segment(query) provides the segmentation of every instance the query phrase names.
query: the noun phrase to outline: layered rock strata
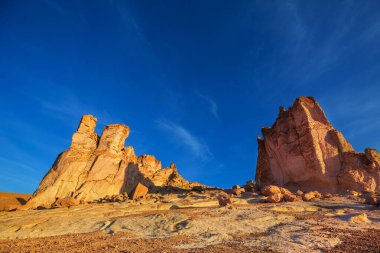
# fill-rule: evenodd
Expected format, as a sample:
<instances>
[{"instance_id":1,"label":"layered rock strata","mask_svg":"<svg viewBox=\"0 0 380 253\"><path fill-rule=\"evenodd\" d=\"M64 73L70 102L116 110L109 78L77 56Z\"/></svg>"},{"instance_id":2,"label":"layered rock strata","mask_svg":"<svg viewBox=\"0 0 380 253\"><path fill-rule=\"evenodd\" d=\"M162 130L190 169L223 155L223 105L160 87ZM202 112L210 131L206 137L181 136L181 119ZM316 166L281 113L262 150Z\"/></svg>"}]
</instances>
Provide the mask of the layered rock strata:
<instances>
[{"instance_id":1,"label":"layered rock strata","mask_svg":"<svg viewBox=\"0 0 380 253\"><path fill-rule=\"evenodd\" d=\"M47 207L54 203L57 199L72 198L82 201L90 201L102 198L108 195L113 195L123 193L131 194L137 185L141 183L151 189L156 187L167 186L190 189L201 184L195 183L191 183L180 176L174 164L169 168L162 169L161 162L151 155L146 155L136 156L132 146L124 146L125 141L129 134L129 128L122 124L113 124L105 127L100 138L95 132L95 128L97 119L91 115L84 115L81 120L77 130L72 137L72 142L70 148L59 155L52 167L42 180L39 187L25 207L26 208L35 208L41 206Z\"/></svg>"},{"instance_id":2,"label":"layered rock strata","mask_svg":"<svg viewBox=\"0 0 380 253\"><path fill-rule=\"evenodd\" d=\"M258 154L256 174L256 182L259 187L270 185L277 185L296 190L310 191L317 190L321 192L330 192L335 193L350 190L371 192L380 190L380 155L376 150L367 148L364 153L356 152L342 134L331 125L319 104L311 97L299 97L287 111L281 106L279 114L273 126L262 128L263 140L258 136Z\"/></svg>"}]
</instances>

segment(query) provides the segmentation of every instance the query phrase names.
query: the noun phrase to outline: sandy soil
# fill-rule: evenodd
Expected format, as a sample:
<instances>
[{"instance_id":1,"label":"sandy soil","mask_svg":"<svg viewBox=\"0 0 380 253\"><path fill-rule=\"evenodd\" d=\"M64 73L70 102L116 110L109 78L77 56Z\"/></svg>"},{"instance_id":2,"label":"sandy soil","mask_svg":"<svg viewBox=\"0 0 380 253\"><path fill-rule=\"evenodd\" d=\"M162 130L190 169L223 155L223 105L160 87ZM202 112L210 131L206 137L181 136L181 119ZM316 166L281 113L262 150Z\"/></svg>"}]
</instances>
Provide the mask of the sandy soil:
<instances>
[{"instance_id":1,"label":"sandy soil","mask_svg":"<svg viewBox=\"0 0 380 253\"><path fill-rule=\"evenodd\" d=\"M25 204L27 201L32 195L30 194L8 193L10 192L0 192L0 211L9 210L15 209L16 208L21 205Z\"/></svg>"},{"instance_id":2,"label":"sandy soil","mask_svg":"<svg viewBox=\"0 0 380 253\"><path fill-rule=\"evenodd\" d=\"M69 208L7 212L0 212L0 252L147 252L313 252L380 252L380 211L378 207L369 206L348 198L339 198L316 201L272 204L260 203L260 197L255 194L246 194L232 199L233 205L225 207L219 207L214 193L192 194L170 194L150 197L144 200L115 203L87 204ZM370 223L352 223L350 218L363 213L367 214Z\"/></svg>"}]
</instances>

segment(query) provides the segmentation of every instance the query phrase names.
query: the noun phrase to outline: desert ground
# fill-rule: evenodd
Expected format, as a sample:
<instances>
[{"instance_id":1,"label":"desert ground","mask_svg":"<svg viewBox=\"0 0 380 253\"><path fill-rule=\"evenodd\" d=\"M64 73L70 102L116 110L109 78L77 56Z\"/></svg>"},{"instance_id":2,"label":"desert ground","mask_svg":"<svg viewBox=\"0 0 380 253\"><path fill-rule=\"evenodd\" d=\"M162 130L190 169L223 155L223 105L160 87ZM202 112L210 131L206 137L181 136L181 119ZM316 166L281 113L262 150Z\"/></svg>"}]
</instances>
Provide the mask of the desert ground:
<instances>
[{"instance_id":1,"label":"desert ground","mask_svg":"<svg viewBox=\"0 0 380 253\"><path fill-rule=\"evenodd\" d=\"M190 191L150 194L144 199L99 203L88 203L75 206L39 210L13 211L0 211L0 252L92 252L96 251L109 252L380 252L380 207L364 204L362 198L349 195L309 201L271 203L263 203L263 197L253 192L247 192L231 198L231 204L220 206L217 197L223 191L215 189L200 192Z\"/></svg>"},{"instance_id":2,"label":"desert ground","mask_svg":"<svg viewBox=\"0 0 380 253\"><path fill-rule=\"evenodd\" d=\"M6 211L10 209L16 208L17 206L25 204L30 198L33 195L31 194L20 194L16 193L0 192L0 211Z\"/></svg>"}]
</instances>

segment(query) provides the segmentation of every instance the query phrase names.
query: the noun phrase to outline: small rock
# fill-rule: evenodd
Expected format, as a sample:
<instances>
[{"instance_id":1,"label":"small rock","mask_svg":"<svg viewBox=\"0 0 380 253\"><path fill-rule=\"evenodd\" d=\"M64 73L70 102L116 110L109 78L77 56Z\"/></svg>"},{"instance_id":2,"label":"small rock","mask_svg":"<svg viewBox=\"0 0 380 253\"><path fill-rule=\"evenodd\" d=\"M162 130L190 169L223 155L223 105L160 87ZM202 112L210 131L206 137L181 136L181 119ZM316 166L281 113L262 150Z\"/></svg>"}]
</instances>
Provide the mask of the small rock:
<instances>
[{"instance_id":1,"label":"small rock","mask_svg":"<svg viewBox=\"0 0 380 253\"><path fill-rule=\"evenodd\" d=\"M58 198L54 203L53 206L63 207L67 207L76 206L80 204L79 200L75 199L71 197L67 197L65 198L61 198L63 199Z\"/></svg>"},{"instance_id":2,"label":"small rock","mask_svg":"<svg viewBox=\"0 0 380 253\"><path fill-rule=\"evenodd\" d=\"M350 222L353 223L371 223L371 221L370 221L365 213L358 215L350 218Z\"/></svg>"},{"instance_id":3,"label":"small rock","mask_svg":"<svg viewBox=\"0 0 380 253\"><path fill-rule=\"evenodd\" d=\"M281 192L281 194L289 194L289 195L293 194L291 191L285 188L281 187L279 187Z\"/></svg>"},{"instance_id":4,"label":"small rock","mask_svg":"<svg viewBox=\"0 0 380 253\"><path fill-rule=\"evenodd\" d=\"M217 198L218 200L219 206L226 206L232 204L230 197L226 194L220 194L220 196L219 194Z\"/></svg>"},{"instance_id":5,"label":"small rock","mask_svg":"<svg viewBox=\"0 0 380 253\"><path fill-rule=\"evenodd\" d=\"M352 191L349 193L353 196L357 197L361 196L361 193L360 193L356 191Z\"/></svg>"},{"instance_id":6,"label":"small rock","mask_svg":"<svg viewBox=\"0 0 380 253\"><path fill-rule=\"evenodd\" d=\"M115 201L120 202L124 201L124 197L121 195L117 195L114 199Z\"/></svg>"},{"instance_id":7,"label":"small rock","mask_svg":"<svg viewBox=\"0 0 380 253\"><path fill-rule=\"evenodd\" d=\"M321 193L317 191L314 191L315 198L320 199L323 197Z\"/></svg>"},{"instance_id":8,"label":"small rock","mask_svg":"<svg viewBox=\"0 0 380 253\"><path fill-rule=\"evenodd\" d=\"M365 204L374 205L379 205L380 203L380 199L375 195L371 195L365 198Z\"/></svg>"},{"instance_id":9,"label":"small rock","mask_svg":"<svg viewBox=\"0 0 380 253\"><path fill-rule=\"evenodd\" d=\"M302 195L302 199L305 201L309 201L315 198L316 197L315 192L308 192Z\"/></svg>"},{"instance_id":10,"label":"small rock","mask_svg":"<svg viewBox=\"0 0 380 253\"><path fill-rule=\"evenodd\" d=\"M324 193L323 196L323 198L331 198L334 196L330 193Z\"/></svg>"},{"instance_id":11,"label":"small rock","mask_svg":"<svg viewBox=\"0 0 380 253\"><path fill-rule=\"evenodd\" d=\"M254 188L255 186L254 182L251 180L250 180L246 182L246 186L249 187Z\"/></svg>"},{"instance_id":12,"label":"small rock","mask_svg":"<svg viewBox=\"0 0 380 253\"><path fill-rule=\"evenodd\" d=\"M283 199L287 202L294 202L298 200L297 196L293 194L284 194Z\"/></svg>"},{"instance_id":13,"label":"small rock","mask_svg":"<svg viewBox=\"0 0 380 253\"><path fill-rule=\"evenodd\" d=\"M247 192L253 192L251 193L255 192L255 185L252 180L248 180L250 181L247 181L245 185L243 187L246 191Z\"/></svg>"},{"instance_id":14,"label":"small rock","mask_svg":"<svg viewBox=\"0 0 380 253\"><path fill-rule=\"evenodd\" d=\"M232 190L234 195L242 195L240 194L245 193L245 189L243 188L236 188L238 189L234 189Z\"/></svg>"},{"instance_id":15,"label":"small rock","mask_svg":"<svg viewBox=\"0 0 380 253\"><path fill-rule=\"evenodd\" d=\"M296 195L301 196L304 194L301 190L297 190L296 193Z\"/></svg>"},{"instance_id":16,"label":"small rock","mask_svg":"<svg viewBox=\"0 0 380 253\"><path fill-rule=\"evenodd\" d=\"M263 188L261 190L262 195L267 196L269 196L275 194L281 194L281 190L278 186L270 185L268 186L266 186Z\"/></svg>"},{"instance_id":17,"label":"small rock","mask_svg":"<svg viewBox=\"0 0 380 253\"><path fill-rule=\"evenodd\" d=\"M232 190L240 189L241 187L238 185L234 185L232 188Z\"/></svg>"},{"instance_id":18,"label":"small rock","mask_svg":"<svg viewBox=\"0 0 380 253\"><path fill-rule=\"evenodd\" d=\"M132 195L132 199L135 200L135 199L144 198L148 192L148 188L144 185L140 183L138 183Z\"/></svg>"},{"instance_id":19,"label":"small rock","mask_svg":"<svg viewBox=\"0 0 380 253\"><path fill-rule=\"evenodd\" d=\"M266 198L266 202L271 203L277 203L281 202L281 201L283 197L284 196L280 193L274 193L276 194L269 195L267 199Z\"/></svg>"}]
</instances>

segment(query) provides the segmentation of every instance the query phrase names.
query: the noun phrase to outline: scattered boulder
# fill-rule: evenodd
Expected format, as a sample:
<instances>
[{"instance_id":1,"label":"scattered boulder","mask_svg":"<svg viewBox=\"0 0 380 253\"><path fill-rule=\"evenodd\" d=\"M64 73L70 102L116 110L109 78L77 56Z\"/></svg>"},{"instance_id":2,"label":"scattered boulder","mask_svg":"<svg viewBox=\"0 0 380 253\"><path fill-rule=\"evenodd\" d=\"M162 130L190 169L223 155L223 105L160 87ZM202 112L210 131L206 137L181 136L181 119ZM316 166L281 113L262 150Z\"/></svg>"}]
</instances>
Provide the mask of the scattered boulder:
<instances>
[{"instance_id":1,"label":"scattered boulder","mask_svg":"<svg viewBox=\"0 0 380 253\"><path fill-rule=\"evenodd\" d=\"M292 195L293 193L287 189L282 187L279 187L281 192L281 194L285 194Z\"/></svg>"},{"instance_id":2,"label":"scattered boulder","mask_svg":"<svg viewBox=\"0 0 380 253\"><path fill-rule=\"evenodd\" d=\"M105 197L98 200L96 202L104 203L109 202L123 202L128 200L129 198L127 193L125 191L124 193L112 195L106 195Z\"/></svg>"},{"instance_id":3,"label":"scattered boulder","mask_svg":"<svg viewBox=\"0 0 380 253\"><path fill-rule=\"evenodd\" d=\"M268 186L263 187L261 190L262 195L267 196L273 195L274 194L281 194L281 189L277 186L272 185L268 185Z\"/></svg>"},{"instance_id":4,"label":"scattered boulder","mask_svg":"<svg viewBox=\"0 0 380 253\"><path fill-rule=\"evenodd\" d=\"M302 195L302 199L305 201L309 201L315 198L316 198L316 196L315 192L308 192Z\"/></svg>"},{"instance_id":5,"label":"scattered boulder","mask_svg":"<svg viewBox=\"0 0 380 253\"><path fill-rule=\"evenodd\" d=\"M231 205L232 203L231 199L230 198L227 194L221 194L217 196L218 202L220 207L221 205L222 207L224 206Z\"/></svg>"},{"instance_id":6,"label":"scattered boulder","mask_svg":"<svg viewBox=\"0 0 380 253\"><path fill-rule=\"evenodd\" d=\"M323 194L323 198L329 199L327 198L331 198L334 196L330 193L325 193Z\"/></svg>"},{"instance_id":7,"label":"scattered boulder","mask_svg":"<svg viewBox=\"0 0 380 253\"><path fill-rule=\"evenodd\" d=\"M294 202L299 200L299 199L296 195L292 194L284 194L283 199L284 201L289 202Z\"/></svg>"},{"instance_id":8,"label":"scattered boulder","mask_svg":"<svg viewBox=\"0 0 380 253\"><path fill-rule=\"evenodd\" d=\"M148 188L144 185L140 183L138 183L133 192L131 199L135 200L140 198L144 198L147 194L148 192Z\"/></svg>"},{"instance_id":9,"label":"scattered boulder","mask_svg":"<svg viewBox=\"0 0 380 253\"><path fill-rule=\"evenodd\" d=\"M282 201L283 197L284 196L280 193L276 193L269 195L266 200L266 202L271 203L278 203Z\"/></svg>"},{"instance_id":10,"label":"scattered boulder","mask_svg":"<svg viewBox=\"0 0 380 253\"><path fill-rule=\"evenodd\" d=\"M232 189L233 194L236 195L240 195L244 193L245 193L245 188L234 188L236 189Z\"/></svg>"},{"instance_id":11,"label":"scattered boulder","mask_svg":"<svg viewBox=\"0 0 380 253\"><path fill-rule=\"evenodd\" d=\"M305 193L304 192L300 190L297 190L296 193L296 195L301 196Z\"/></svg>"},{"instance_id":12,"label":"scattered boulder","mask_svg":"<svg viewBox=\"0 0 380 253\"><path fill-rule=\"evenodd\" d=\"M247 192L255 192L255 185L252 180L248 180L250 181L247 181L245 185L243 187L246 191Z\"/></svg>"},{"instance_id":13,"label":"scattered boulder","mask_svg":"<svg viewBox=\"0 0 380 253\"><path fill-rule=\"evenodd\" d=\"M360 193L356 191L350 191L350 194L353 196L357 197L361 196L361 193Z\"/></svg>"},{"instance_id":14,"label":"scattered boulder","mask_svg":"<svg viewBox=\"0 0 380 253\"><path fill-rule=\"evenodd\" d=\"M380 154L374 149L367 148L364 153L356 152L340 132L333 128L317 101L311 97L299 97L288 110L281 108L278 116L272 127L262 127L262 138L258 136L258 154L256 174L255 180L259 188L271 185L299 187L303 191L318 191L334 193L343 192L350 190L361 192L367 190L380 191Z\"/></svg>"},{"instance_id":15,"label":"scattered boulder","mask_svg":"<svg viewBox=\"0 0 380 253\"><path fill-rule=\"evenodd\" d=\"M356 216L351 217L349 220L351 223L358 223L356 224L365 223L370 223L372 222L368 219L367 214L364 213Z\"/></svg>"},{"instance_id":16,"label":"scattered boulder","mask_svg":"<svg viewBox=\"0 0 380 253\"><path fill-rule=\"evenodd\" d=\"M315 198L317 199L321 199L323 196L320 192L316 191L314 191Z\"/></svg>"},{"instance_id":17,"label":"scattered boulder","mask_svg":"<svg viewBox=\"0 0 380 253\"><path fill-rule=\"evenodd\" d=\"M253 181L254 180L251 180L247 181L245 186L253 188L255 187L255 185Z\"/></svg>"},{"instance_id":18,"label":"scattered boulder","mask_svg":"<svg viewBox=\"0 0 380 253\"><path fill-rule=\"evenodd\" d=\"M371 194L365 198L365 203L371 205L380 205L380 197L375 195L376 194Z\"/></svg>"},{"instance_id":19,"label":"scattered boulder","mask_svg":"<svg viewBox=\"0 0 380 253\"><path fill-rule=\"evenodd\" d=\"M80 201L72 197L67 197L65 198L57 198L57 199L53 204L52 206L63 207L69 207L76 206L80 204Z\"/></svg>"}]
</instances>

